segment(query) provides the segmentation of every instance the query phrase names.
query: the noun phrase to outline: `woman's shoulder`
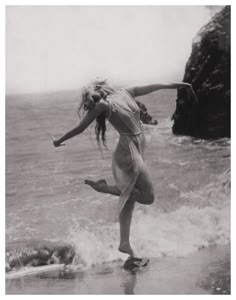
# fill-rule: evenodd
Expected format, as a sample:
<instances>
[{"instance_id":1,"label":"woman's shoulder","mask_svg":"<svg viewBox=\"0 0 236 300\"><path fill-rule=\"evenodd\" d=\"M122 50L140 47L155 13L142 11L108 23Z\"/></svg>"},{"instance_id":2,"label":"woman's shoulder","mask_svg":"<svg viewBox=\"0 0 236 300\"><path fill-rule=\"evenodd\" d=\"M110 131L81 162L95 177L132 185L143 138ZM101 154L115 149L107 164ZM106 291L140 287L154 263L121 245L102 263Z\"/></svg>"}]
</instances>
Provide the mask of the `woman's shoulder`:
<instances>
[{"instance_id":1,"label":"woman's shoulder","mask_svg":"<svg viewBox=\"0 0 236 300\"><path fill-rule=\"evenodd\" d=\"M132 94L125 88L119 88L109 95L107 97L105 100L102 100L106 103L107 102L110 104L116 103L117 101L119 104L122 98L126 98L128 96L132 98L133 98Z\"/></svg>"},{"instance_id":2,"label":"woman's shoulder","mask_svg":"<svg viewBox=\"0 0 236 300\"><path fill-rule=\"evenodd\" d=\"M127 88L122 89L127 93L133 98L135 98L135 88L134 87L131 87Z\"/></svg>"}]
</instances>

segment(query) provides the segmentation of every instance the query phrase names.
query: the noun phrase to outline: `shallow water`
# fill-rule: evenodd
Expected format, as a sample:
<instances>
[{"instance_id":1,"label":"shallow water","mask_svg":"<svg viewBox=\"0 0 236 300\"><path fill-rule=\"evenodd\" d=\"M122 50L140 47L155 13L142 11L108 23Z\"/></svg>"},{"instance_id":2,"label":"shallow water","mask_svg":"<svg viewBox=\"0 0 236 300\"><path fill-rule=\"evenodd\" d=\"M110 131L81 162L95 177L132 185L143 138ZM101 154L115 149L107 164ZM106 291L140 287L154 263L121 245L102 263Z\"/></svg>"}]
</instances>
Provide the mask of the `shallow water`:
<instances>
[{"instance_id":1,"label":"shallow water","mask_svg":"<svg viewBox=\"0 0 236 300\"><path fill-rule=\"evenodd\" d=\"M109 150L98 151L92 127L76 138L66 142L66 146L54 149L48 133L59 136L77 124L78 120L76 115L77 95L72 93L63 93L56 95L45 95L41 97L36 95L6 97L6 226L7 262L11 259L13 253L22 253L27 244L45 241L66 243L74 247L76 253L73 264L85 267L100 263L122 259L126 256L117 251L119 240L119 226L115 220L118 199L114 196L97 193L83 183L85 178L96 179L106 178L108 182L113 183L111 171L111 157L118 137L109 125L106 138ZM215 244L227 245L230 240L230 139L207 141L172 135L170 118L175 108L175 92L163 91L148 96L144 101L153 117L159 121L158 126L145 126L147 145L145 157L153 179L156 198L155 203L150 206L136 205L131 231L131 243L141 255L153 257L170 256L184 256L200 248Z\"/></svg>"}]
</instances>

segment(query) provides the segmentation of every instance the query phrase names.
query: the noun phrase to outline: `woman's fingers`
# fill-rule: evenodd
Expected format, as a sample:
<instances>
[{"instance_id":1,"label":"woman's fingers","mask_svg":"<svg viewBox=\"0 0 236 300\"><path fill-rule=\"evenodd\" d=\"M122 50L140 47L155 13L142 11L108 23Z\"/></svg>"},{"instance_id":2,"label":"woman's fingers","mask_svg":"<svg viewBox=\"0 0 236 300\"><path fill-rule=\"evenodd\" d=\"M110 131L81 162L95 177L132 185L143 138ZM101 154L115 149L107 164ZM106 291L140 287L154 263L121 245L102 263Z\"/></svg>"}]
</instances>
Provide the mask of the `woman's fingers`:
<instances>
[{"instance_id":1,"label":"woman's fingers","mask_svg":"<svg viewBox=\"0 0 236 300\"><path fill-rule=\"evenodd\" d=\"M189 98L192 98L193 97L196 103L198 103L198 99L195 93L191 84L190 83L187 87L187 91Z\"/></svg>"},{"instance_id":2,"label":"woman's fingers","mask_svg":"<svg viewBox=\"0 0 236 300\"><path fill-rule=\"evenodd\" d=\"M192 85L190 85L190 88L193 96L196 102L197 103L198 103L198 99L193 89Z\"/></svg>"},{"instance_id":3,"label":"woman's fingers","mask_svg":"<svg viewBox=\"0 0 236 300\"><path fill-rule=\"evenodd\" d=\"M58 144L56 140L55 141L54 139L53 144L56 148L57 146L58 148Z\"/></svg>"},{"instance_id":4,"label":"woman's fingers","mask_svg":"<svg viewBox=\"0 0 236 300\"><path fill-rule=\"evenodd\" d=\"M56 147L65 146L65 144L61 144L58 140L54 140L53 143L54 146Z\"/></svg>"}]
</instances>

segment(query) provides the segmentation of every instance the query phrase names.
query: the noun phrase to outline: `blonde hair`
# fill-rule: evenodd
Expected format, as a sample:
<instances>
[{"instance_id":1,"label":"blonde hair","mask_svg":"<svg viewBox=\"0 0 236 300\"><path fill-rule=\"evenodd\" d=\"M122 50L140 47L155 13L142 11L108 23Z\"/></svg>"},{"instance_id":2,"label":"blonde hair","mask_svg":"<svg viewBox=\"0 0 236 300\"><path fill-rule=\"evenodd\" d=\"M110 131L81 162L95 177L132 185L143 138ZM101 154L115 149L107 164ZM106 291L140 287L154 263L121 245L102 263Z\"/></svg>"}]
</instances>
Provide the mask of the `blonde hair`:
<instances>
[{"instance_id":1,"label":"blonde hair","mask_svg":"<svg viewBox=\"0 0 236 300\"><path fill-rule=\"evenodd\" d=\"M90 84L83 88L82 93L82 97L81 102L78 109L78 113L79 117L80 115L81 110L90 112L101 99L107 100L106 99L107 97L115 92L115 91L107 82L107 80L100 80L98 79L93 81ZM100 136L105 147L106 145L106 138L105 134L106 130L106 115L104 114L100 114L96 119L96 123L95 130L96 138L99 144L100 144Z\"/></svg>"}]
</instances>

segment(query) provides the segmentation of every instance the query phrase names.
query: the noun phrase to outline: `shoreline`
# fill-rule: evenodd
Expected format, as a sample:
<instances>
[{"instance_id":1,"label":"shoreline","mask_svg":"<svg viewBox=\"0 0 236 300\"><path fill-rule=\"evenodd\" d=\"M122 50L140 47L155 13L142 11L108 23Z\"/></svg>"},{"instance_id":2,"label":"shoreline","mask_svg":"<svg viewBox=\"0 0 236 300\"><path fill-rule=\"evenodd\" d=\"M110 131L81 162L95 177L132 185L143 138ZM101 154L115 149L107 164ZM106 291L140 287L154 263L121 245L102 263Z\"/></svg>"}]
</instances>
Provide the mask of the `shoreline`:
<instances>
[{"instance_id":1,"label":"shoreline","mask_svg":"<svg viewBox=\"0 0 236 300\"><path fill-rule=\"evenodd\" d=\"M230 245L224 246L212 246L200 250L185 257L177 257L151 258L148 266L136 271L127 271L122 268L123 262L105 263L84 271L65 269L62 271L58 271L6 280L6 294L100 294L154 294L170 294L174 295L181 294L230 294Z\"/></svg>"}]
</instances>

